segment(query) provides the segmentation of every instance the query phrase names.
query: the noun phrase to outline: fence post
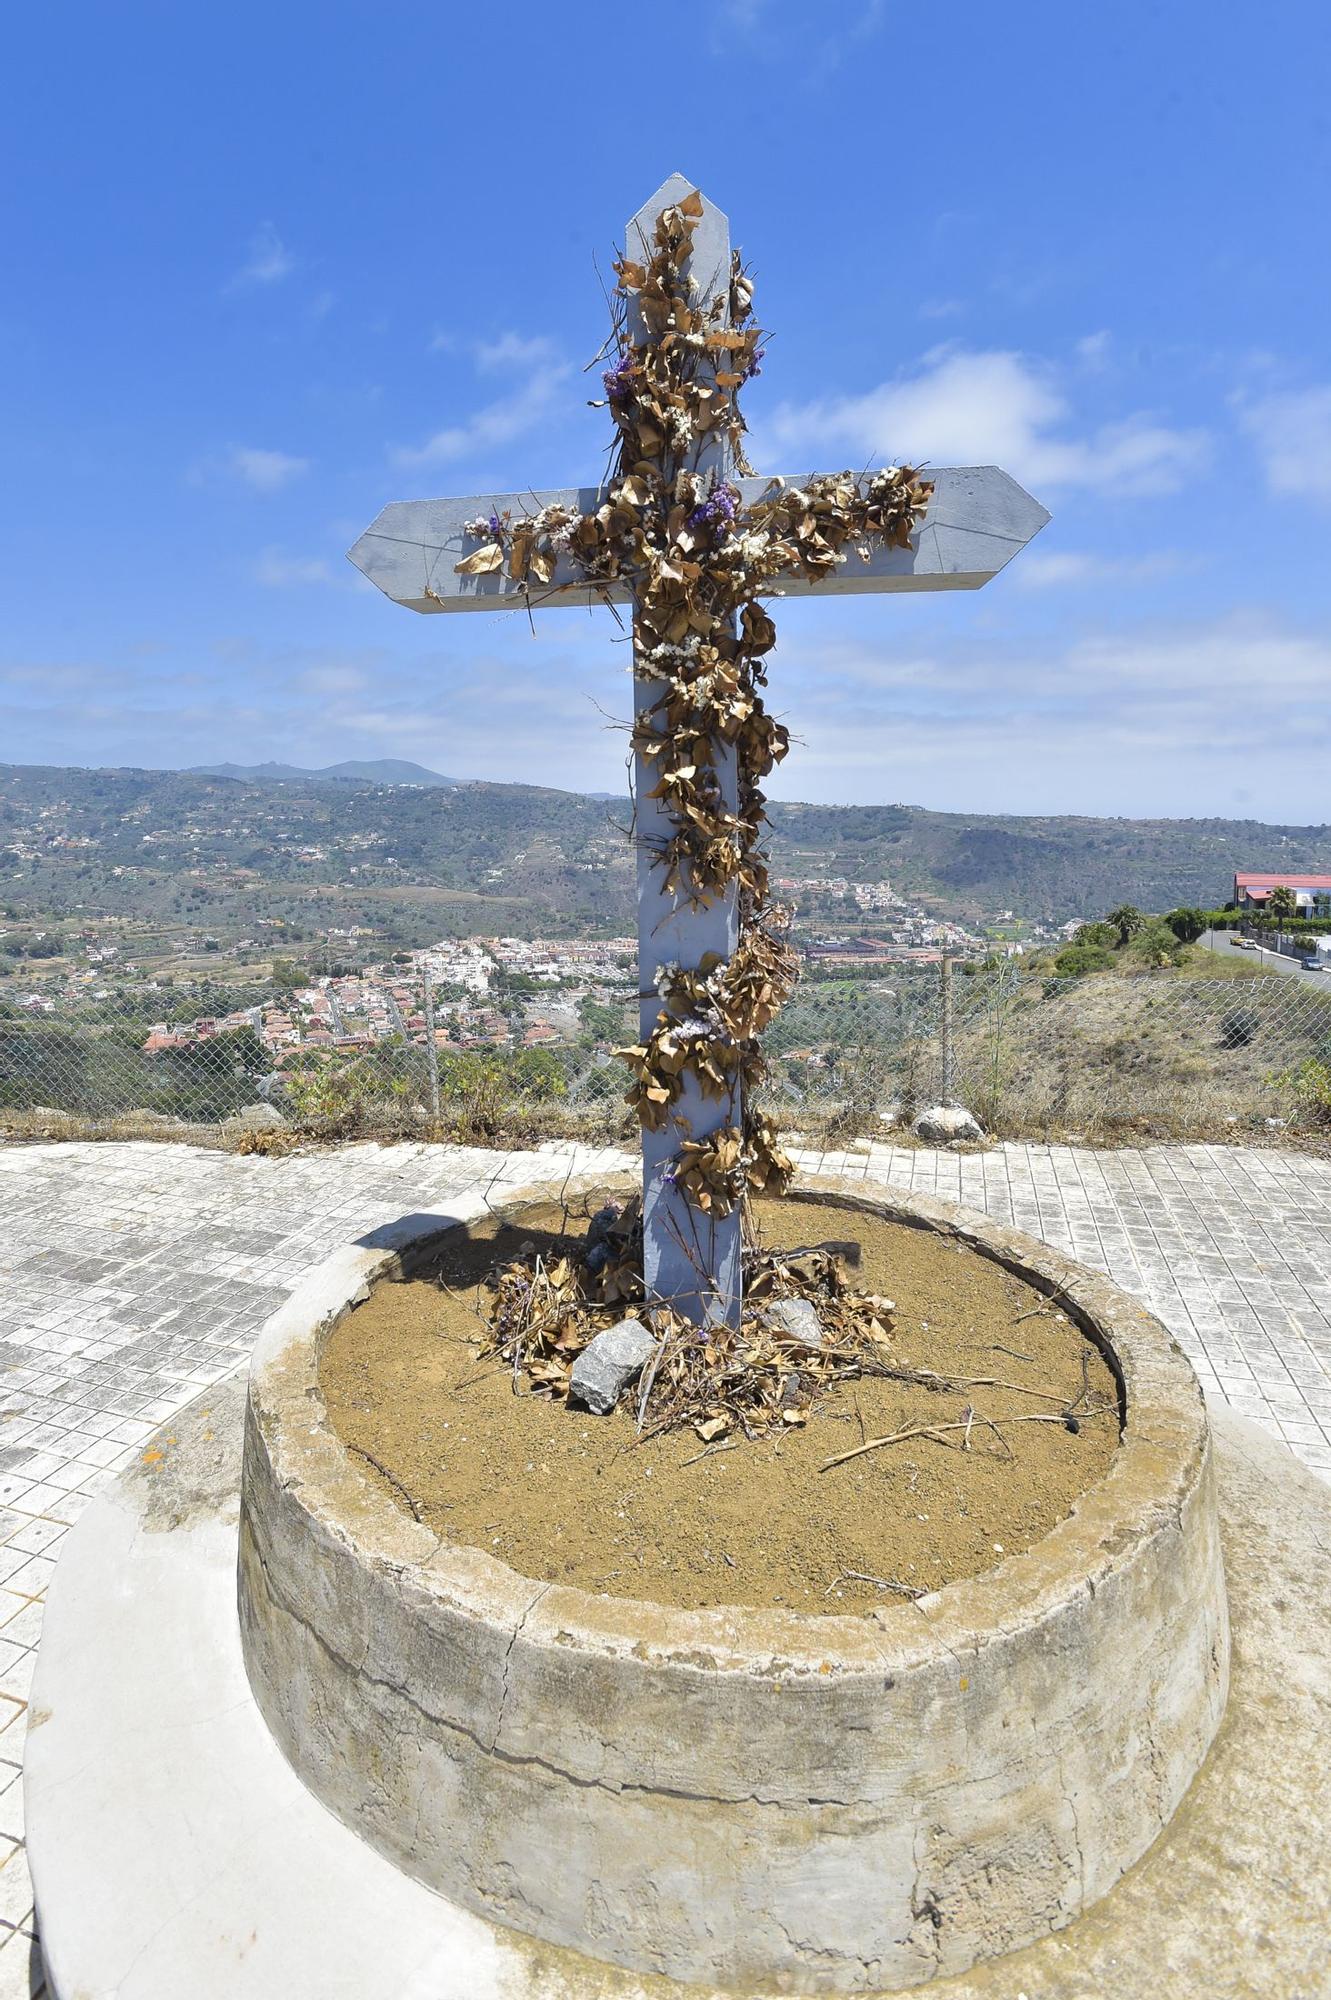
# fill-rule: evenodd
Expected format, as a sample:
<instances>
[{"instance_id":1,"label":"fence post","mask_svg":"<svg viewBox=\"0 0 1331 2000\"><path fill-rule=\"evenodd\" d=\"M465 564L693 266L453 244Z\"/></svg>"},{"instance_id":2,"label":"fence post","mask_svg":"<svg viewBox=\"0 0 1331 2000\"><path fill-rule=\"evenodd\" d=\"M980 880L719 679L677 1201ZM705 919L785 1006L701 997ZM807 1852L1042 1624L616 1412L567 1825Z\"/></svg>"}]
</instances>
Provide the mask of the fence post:
<instances>
[{"instance_id":1,"label":"fence post","mask_svg":"<svg viewBox=\"0 0 1331 2000\"><path fill-rule=\"evenodd\" d=\"M440 1091L432 980L428 967L423 967L424 997L424 1008L427 1041L426 1048L430 1096L430 1106L433 1119L438 1121L440 1113Z\"/></svg>"},{"instance_id":2,"label":"fence post","mask_svg":"<svg viewBox=\"0 0 1331 2000\"><path fill-rule=\"evenodd\" d=\"M954 1088L952 959L946 944L943 949L940 968L941 986L941 1032L942 1078L941 1101L944 1108L952 1105Z\"/></svg>"}]
</instances>

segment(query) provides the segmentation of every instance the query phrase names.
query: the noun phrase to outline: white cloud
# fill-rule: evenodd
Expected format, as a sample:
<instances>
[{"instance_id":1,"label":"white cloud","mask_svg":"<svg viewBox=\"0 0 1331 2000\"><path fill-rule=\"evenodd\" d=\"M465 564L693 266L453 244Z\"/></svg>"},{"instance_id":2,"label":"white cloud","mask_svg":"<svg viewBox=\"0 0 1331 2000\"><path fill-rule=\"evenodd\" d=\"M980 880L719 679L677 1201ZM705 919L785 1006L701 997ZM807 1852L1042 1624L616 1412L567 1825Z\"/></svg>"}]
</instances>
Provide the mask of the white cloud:
<instances>
[{"instance_id":1,"label":"white cloud","mask_svg":"<svg viewBox=\"0 0 1331 2000\"><path fill-rule=\"evenodd\" d=\"M782 11L773 5L773 0L716 0L714 15L724 29L751 42L757 53L765 56L797 44L802 58L801 76L806 83L820 84L826 81L855 47L874 36L884 20L886 0L842 0L838 8L825 10L816 23L822 39L814 39L810 32L814 26L811 11L802 6ZM823 23L834 23L830 33Z\"/></svg>"},{"instance_id":2,"label":"white cloud","mask_svg":"<svg viewBox=\"0 0 1331 2000\"><path fill-rule=\"evenodd\" d=\"M1243 699L1241 739L1273 731L1277 739L1289 730L1288 708L1318 696L1317 734L1324 739L1331 727L1321 697L1331 682L1331 636L1303 633L1256 614L1238 614L1200 626L1086 638L1069 651L1066 670L1080 689L1164 703L1175 697L1197 704L1197 726L1205 737L1228 741L1235 731L1235 710L1215 698L1224 689ZM1300 739L1300 759L1310 754L1307 737Z\"/></svg>"},{"instance_id":3,"label":"white cloud","mask_svg":"<svg viewBox=\"0 0 1331 2000\"><path fill-rule=\"evenodd\" d=\"M328 562L321 558L303 558L291 556L276 546L269 546L263 550L255 565L254 573L256 581L268 587L278 588L330 582L332 574Z\"/></svg>"},{"instance_id":4,"label":"white cloud","mask_svg":"<svg viewBox=\"0 0 1331 2000\"><path fill-rule=\"evenodd\" d=\"M1113 338L1108 330L1100 330L1077 341L1076 350L1078 357L1086 367L1097 370L1103 368L1108 362Z\"/></svg>"},{"instance_id":5,"label":"white cloud","mask_svg":"<svg viewBox=\"0 0 1331 2000\"><path fill-rule=\"evenodd\" d=\"M1099 633L1061 644L980 650L974 639L933 653L852 643L786 651L785 717L800 740L771 784L776 797L868 803L896 798L954 810L1170 816L1228 815L1242 798L1244 814L1279 822L1326 820L1325 789L1319 777L1331 740L1323 693L1331 679L1331 638L1252 613L1203 623ZM774 656L773 683L780 686L781 652Z\"/></svg>"},{"instance_id":6,"label":"white cloud","mask_svg":"<svg viewBox=\"0 0 1331 2000\"><path fill-rule=\"evenodd\" d=\"M524 337L512 331L507 331L492 340L475 344L474 352L477 368L486 372L514 368L532 368L548 366L556 359L551 341L543 336Z\"/></svg>"},{"instance_id":7,"label":"white cloud","mask_svg":"<svg viewBox=\"0 0 1331 2000\"><path fill-rule=\"evenodd\" d=\"M899 798L950 810L1182 815L1229 814L1243 789L1251 796L1241 811L1275 821L1325 819L1320 772L1331 738L1321 692L1331 680L1331 638L1259 614L1058 638L997 644L974 630L950 643L921 625L908 637L829 639L824 616L798 616L794 600L782 611L786 629L773 661L771 701L797 737L790 757L773 777L777 797L870 803ZM473 777L609 789L622 782L625 736L605 726L607 706L622 719L629 705L626 684L608 679L603 648L565 650L553 618L538 622L536 638L495 625L478 657L472 636L446 631L427 654L396 660L391 672L368 667L365 693L331 688L318 717L332 744L324 761L361 754L359 743Z\"/></svg>"},{"instance_id":8,"label":"white cloud","mask_svg":"<svg viewBox=\"0 0 1331 2000\"><path fill-rule=\"evenodd\" d=\"M323 695L347 695L361 692L368 684L366 675L357 668L329 665L310 668L300 676L300 685L307 691Z\"/></svg>"},{"instance_id":9,"label":"white cloud","mask_svg":"<svg viewBox=\"0 0 1331 2000\"><path fill-rule=\"evenodd\" d=\"M572 372L570 364L560 359L549 341L541 337L527 339L511 332L476 348L476 366L484 374L511 373L516 383L510 392L485 405L464 422L437 430L418 447L396 446L390 454L395 464L410 470L468 459L513 441L535 428L549 411L557 390Z\"/></svg>"},{"instance_id":10,"label":"white cloud","mask_svg":"<svg viewBox=\"0 0 1331 2000\"><path fill-rule=\"evenodd\" d=\"M1137 625L1033 647L1028 639L1001 645L970 640L938 648L904 645L898 635L881 646L854 639L831 643L815 638L808 623L773 655L774 667L784 664L796 690L795 720L806 677L808 688L852 687L925 701L943 713L971 709L999 712L1033 702L1097 714L1132 703L1196 699L1210 714L1203 727L1233 735L1234 709L1216 699L1222 689L1253 696L1252 707L1244 710L1245 731L1257 710L1272 715L1331 682L1331 635L1300 630L1259 613L1245 612L1199 622Z\"/></svg>"},{"instance_id":11,"label":"white cloud","mask_svg":"<svg viewBox=\"0 0 1331 2000\"><path fill-rule=\"evenodd\" d=\"M1206 462L1208 443L1205 432L1172 428L1143 412L1079 437L1068 434L1069 405L1053 370L1015 352L944 348L926 355L918 373L881 384L862 395L780 406L760 431L771 463L776 453L829 455L855 465L905 458L937 464L996 463L1038 492L1061 487L1083 487L1126 496L1173 491Z\"/></svg>"},{"instance_id":12,"label":"white cloud","mask_svg":"<svg viewBox=\"0 0 1331 2000\"><path fill-rule=\"evenodd\" d=\"M1240 421L1258 445L1270 491L1281 496L1331 501L1331 385L1270 395L1243 408Z\"/></svg>"},{"instance_id":13,"label":"white cloud","mask_svg":"<svg viewBox=\"0 0 1331 2000\"><path fill-rule=\"evenodd\" d=\"M228 290L275 284L288 276L294 267L294 262L272 221L263 221L251 238L247 260L229 281Z\"/></svg>"},{"instance_id":14,"label":"white cloud","mask_svg":"<svg viewBox=\"0 0 1331 2000\"><path fill-rule=\"evenodd\" d=\"M1044 553L1037 551L1026 551L1011 572L1012 580L1024 589L1041 590L1085 583L1108 582L1135 583L1153 581L1194 570L1202 566L1201 559L1176 551L1164 550L1133 557L1104 556L1085 551L1059 551Z\"/></svg>"},{"instance_id":15,"label":"white cloud","mask_svg":"<svg viewBox=\"0 0 1331 2000\"><path fill-rule=\"evenodd\" d=\"M1012 631L1005 644L971 622L946 640L928 601L915 621L904 598L891 632L876 621L860 636L835 600L783 605L781 642L772 662L772 701L798 738L771 786L778 797L870 804L898 798L949 811L1184 816L1235 814L1286 824L1326 820L1324 771L1331 748L1331 634L1259 614L1041 638ZM12 728L6 754L23 761L168 764L281 756L312 766L369 754L396 754L463 776L613 790L623 782L624 734L605 727L604 707L626 714L631 698L603 623L594 644L560 635L564 620L551 615L532 638L524 621L422 620L424 638L396 637L388 647L268 647L255 639L115 663L0 658Z\"/></svg>"},{"instance_id":16,"label":"white cloud","mask_svg":"<svg viewBox=\"0 0 1331 2000\"><path fill-rule=\"evenodd\" d=\"M307 459L268 449L234 446L228 452L226 462L229 471L260 492L275 492L308 470L310 464Z\"/></svg>"}]
</instances>

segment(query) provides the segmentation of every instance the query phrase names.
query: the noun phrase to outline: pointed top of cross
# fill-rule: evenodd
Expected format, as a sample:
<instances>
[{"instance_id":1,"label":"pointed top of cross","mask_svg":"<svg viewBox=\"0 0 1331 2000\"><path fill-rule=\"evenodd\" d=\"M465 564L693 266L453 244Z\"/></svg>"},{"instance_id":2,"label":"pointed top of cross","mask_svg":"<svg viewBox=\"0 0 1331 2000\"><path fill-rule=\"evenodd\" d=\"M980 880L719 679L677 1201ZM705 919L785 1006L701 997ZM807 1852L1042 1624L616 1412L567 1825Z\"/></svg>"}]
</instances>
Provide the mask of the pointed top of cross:
<instances>
[{"instance_id":1,"label":"pointed top of cross","mask_svg":"<svg viewBox=\"0 0 1331 2000\"><path fill-rule=\"evenodd\" d=\"M656 225L662 213L696 195L703 211L694 228L687 266L701 298L728 301L731 266L731 247L728 217L682 174L674 172L626 224L624 254L631 260L651 261ZM629 324L635 337L642 338L643 331L635 303L629 302ZM730 469L719 446L711 454L720 477ZM729 324L729 312L719 315L721 324Z\"/></svg>"},{"instance_id":2,"label":"pointed top of cross","mask_svg":"<svg viewBox=\"0 0 1331 2000\"><path fill-rule=\"evenodd\" d=\"M626 227L626 248L630 256L637 255L642 244L650 246L658 217L667 209L679 204L696 192L703 202L703 217L695 236L695 247L699 236L705 230L718 230L729 244L729 217L706 197L699 186L679 172L671 174L630 219Z\"/></svg>"}]
</instances>

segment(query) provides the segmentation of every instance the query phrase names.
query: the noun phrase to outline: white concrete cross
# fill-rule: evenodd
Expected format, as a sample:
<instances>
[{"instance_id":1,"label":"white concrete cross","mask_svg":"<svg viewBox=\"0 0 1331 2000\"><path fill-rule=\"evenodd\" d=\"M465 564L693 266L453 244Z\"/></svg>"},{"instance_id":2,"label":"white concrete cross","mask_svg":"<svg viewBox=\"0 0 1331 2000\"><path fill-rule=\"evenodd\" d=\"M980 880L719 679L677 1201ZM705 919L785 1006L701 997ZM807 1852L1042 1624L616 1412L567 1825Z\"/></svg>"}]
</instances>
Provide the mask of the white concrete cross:
<instances>
[{"instance_id":1,"label":"white concrete cross","mask_svg":"<svg viewBox=\"0 0 1331 2000\"><path fill-rule=\"evenodd\" d=\"M603 487L400 502L387 506L349 552L351 561L393 601L424 614L631 601L631 587L591 587L563 555L549 584L522 585L500 569L477 575L457 575L455 564L481 544L465 530L478 517L511 514L515 522L550 505L592 514L607 496ZM904 549L873 542L867 562L857 559L816 582L783 577L781 595L975 589L993 577L1048 521L1048 512L996 467L929 468L934 491L923 523ZM741 1300L739 1208L723 1219L708 1219L689 1203L667 1174L683 1137L702 1138L724 1127L741 1125L737 1083L733 1101L704 1098L691 1076L663 1131L643 1131L645 1277L649 1299L668 1300L694 1321L737 1317ZM734 888L702 910L674 903L653 857L674 829L662 805L648 796L655 780L638 759L635 774L641 1034L645 1041L657 1017L656 970L667 961L692 969L711 951L729 959L736 947L738 898ZM728 296L731 260L728 219L705 200L687 265L702 297ZM677 173L632 218L626 232L626 254L649 258L658 216L693 193L693 185ZM733 478L726 442L717 439L699 452L694 470L735 486L747 505L771 489L768 478ZM728 807L737 801L736 751L718 747L716 768ZM661 694L660 684L635 679L635 711L649 714ZM629 338L644 337L630 307Z\"/></svg>"}]
</instances>

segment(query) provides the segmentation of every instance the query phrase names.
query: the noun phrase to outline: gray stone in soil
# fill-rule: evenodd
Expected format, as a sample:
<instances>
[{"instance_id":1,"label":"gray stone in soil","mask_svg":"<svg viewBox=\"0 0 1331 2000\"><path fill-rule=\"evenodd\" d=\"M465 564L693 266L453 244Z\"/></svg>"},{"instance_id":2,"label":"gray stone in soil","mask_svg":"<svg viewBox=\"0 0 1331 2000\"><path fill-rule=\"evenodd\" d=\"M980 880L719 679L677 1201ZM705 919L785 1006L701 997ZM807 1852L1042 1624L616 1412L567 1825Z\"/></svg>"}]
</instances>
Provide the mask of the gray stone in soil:
<instances>
[{"instance_id":1,"label":"gray stone in soil","mask_svg":"<svg viewBox=\"0 0 1331 2000\"><path fill-rule=\"evenodd\" d=\"M594 1414L609 1414L615 1407L623 1391L641 1371L656 1349L656 1339L642 1323L634 1319L626 1319L595 1335L574 1363L570 1380L570 1399Z\"/></svg>"},{"instance_id":2,"label":"gray stone in soil","mask_svg":"<svg viewBox=\"0 0 1331 2000\"><path fill-rule=\"evenodd\" d=\"M258 1101L244 1107L226 1121L230 1126L246 1130L276 1129L286 1127L287 1121L281 1112L272 1102Z\"/></svg>"},{"instance_id":3,"label":"gray stone in soil","mask_svg":"<svg viewBox=\"0 0 1331 2000\"><path fill-rule=\"evenodd\" d=\"M589 1270L595 1272L602 1268L609 1260L612 1253L612 1232L622 1213L619 1203L609 1203L597 1212L591 1219L587 1232L584 1259Z\"/></svg>"},{"instance_id":4,"label":"gray stone in soil","mask_svg":"<svg viewBox=\"0 0 1331 2000\"><path fill-rule=\"evenodd\" d=\"M787 1379L781 1393L780 1402L782 1408L792 1408L797 1405L802 1391L802 1377L798 1371L793 1371Z\"/></svg>"},{"instance_id":5,"label":"gray stone in soil","mask_svg":"<svg viewBox=\"0 0 1331 2000\"><path fill-rule=\"evenodd\" d=\"M968 1110L956 1106L935 1106L919 1113L914 1120L911 1128L915 1136L930 1143L942 1145L959 1141L975 1141L984 1138L983 1128Z\"/></svg>"},{"instance_id":6,"label":"gray stone in soil","mask_svg":"<svg viewBox=\"0 0 1331 2000\"><path fill-rule=\"evenodd\" d=\"M809 1348L821 1347L823 1332L816 1309L810 1301L800 1298L780 1299L765 1309L766 1322L779 1333Z\"/></svg>"}]
</instances>

